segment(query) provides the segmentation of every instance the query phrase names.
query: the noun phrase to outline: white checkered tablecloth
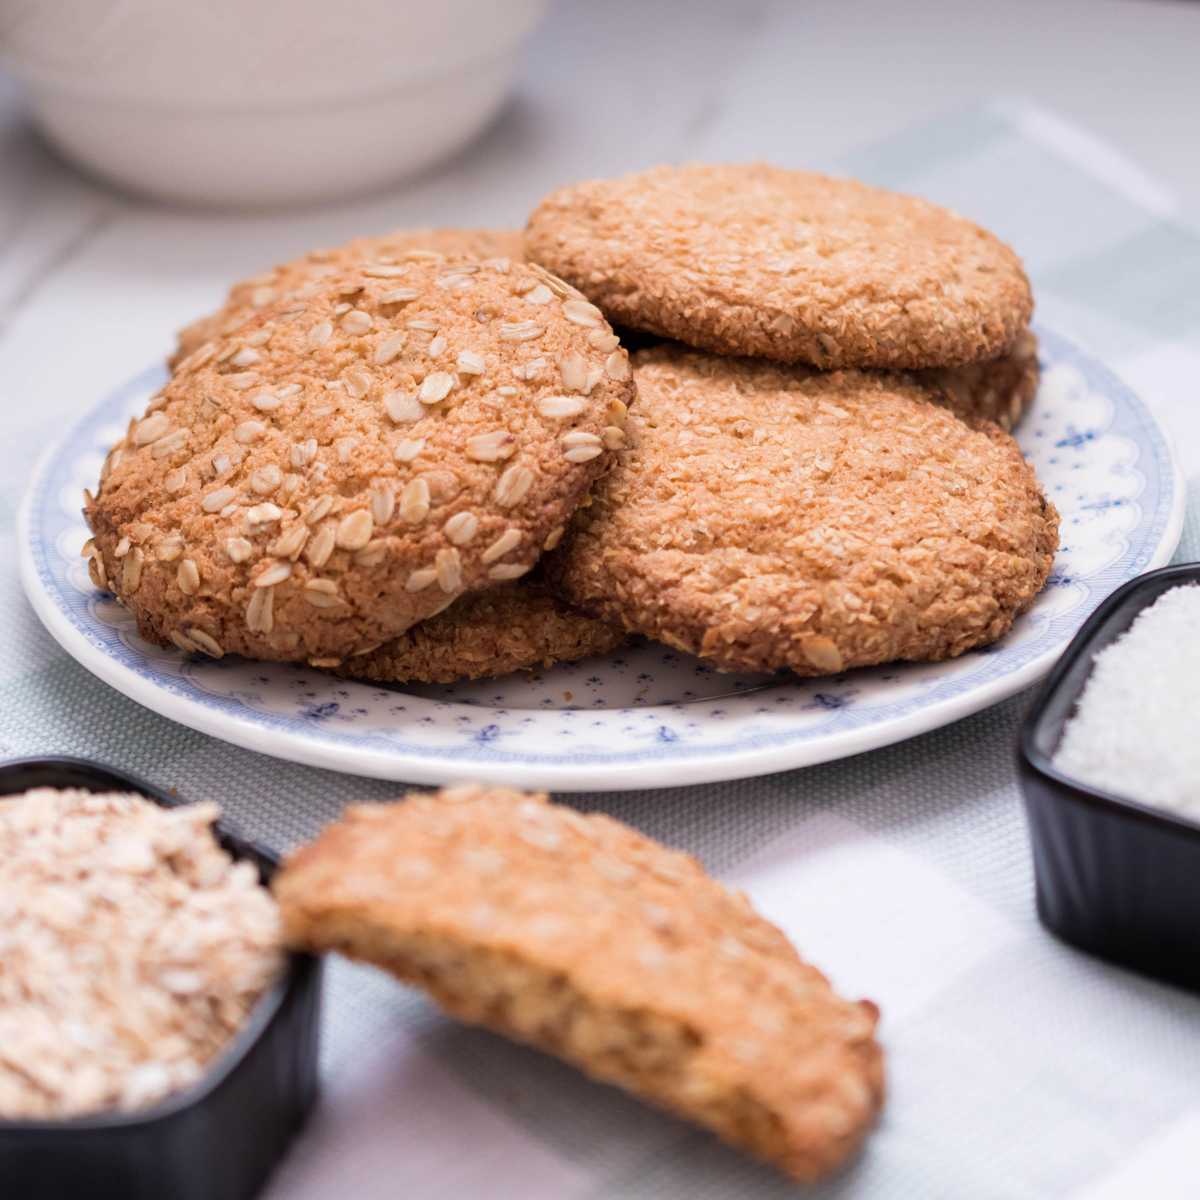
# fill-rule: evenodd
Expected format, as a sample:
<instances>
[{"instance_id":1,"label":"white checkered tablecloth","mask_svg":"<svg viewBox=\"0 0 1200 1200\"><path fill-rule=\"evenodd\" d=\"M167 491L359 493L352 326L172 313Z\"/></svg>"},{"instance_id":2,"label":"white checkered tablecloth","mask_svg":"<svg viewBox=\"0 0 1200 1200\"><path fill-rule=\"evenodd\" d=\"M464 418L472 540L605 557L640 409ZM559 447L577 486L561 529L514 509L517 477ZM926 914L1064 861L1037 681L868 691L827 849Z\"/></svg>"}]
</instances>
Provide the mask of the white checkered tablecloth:
<instances>
[{"instance_id":1,"label":"white checkered tablecloth","mask_svg":"<svg viewBox=\"0 0 1200 1200\"><path fill-rule=\"evenodd\" d=\"M1023 695L943 730L847 761L754 780L672 791L575 796L569 802L607 811L665 841L695 852L719 875L739 882L846 994L871 996L881 1004L891 1092L883 1121L861 1158L842 1175L807 1194L904 1200L1182 1199L1200 1196L1200 999L1099 963L1058 944L1035 923L1030 860L1014 767L1014 732L1030 697ZM272 1200L468 1197L574 1200L595 1197L770 1197L796 1194L785 1182L694 1131L544 1057L442 1019L421 997L368 970L335 964L329 976L322 1105L268 1192ZM1036 283L1039 320L1091 347L1131 383L1175 432L1178 456L1195 484L1200 468L1200 238L1160 187L1083 131L1016 101L962 110L844 159L842 170L946 203L996 230L1020 250ZM0 576L0 753L64 752L99 757L198 797L218 797L244 829L282 848L311 835L349 800L393 797L396 787L269 760L168 723L106 688L61 653L35 621L11 569ZM12 564L15 509L31 459L65 419L100 393L46 392L27 346L0 354L0 385L6 406L36 405L0 443L0 544ZM1200 557L1200 495L1194 486L1180 559ZM739 157L717 126L695 156ZM22 268L19 247L0 262L0 294ZM78 271L77 286L114 298ZM94 320L117 319L96 302Z\"/></svg>"}]
</instances>

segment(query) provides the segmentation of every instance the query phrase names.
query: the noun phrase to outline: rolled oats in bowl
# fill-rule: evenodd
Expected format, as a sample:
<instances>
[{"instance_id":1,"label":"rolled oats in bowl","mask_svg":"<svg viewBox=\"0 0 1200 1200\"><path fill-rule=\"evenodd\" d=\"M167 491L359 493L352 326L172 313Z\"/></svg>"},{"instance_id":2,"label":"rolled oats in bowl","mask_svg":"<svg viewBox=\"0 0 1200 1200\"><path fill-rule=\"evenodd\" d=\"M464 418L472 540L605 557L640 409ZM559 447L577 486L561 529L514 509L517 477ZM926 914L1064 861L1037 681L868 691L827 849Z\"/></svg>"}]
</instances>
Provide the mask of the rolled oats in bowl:
<instances>
[{"instance_id":1,"label":"rolled oats in bowl","mask_svg":"<svg viewBox=\"0 0 1200 1200\"><path fill-rule=\"evenodd\" d=\"M217 842L210 827L219 812L214 803L165 808L137 795L38 788L0 802L0 1120L66 1118L108 1110L138 1111L193 1083L240 1028L261 995L279 976L283 965L277 908L252 862L235 862Z\"/></svg>"}]
</instances>

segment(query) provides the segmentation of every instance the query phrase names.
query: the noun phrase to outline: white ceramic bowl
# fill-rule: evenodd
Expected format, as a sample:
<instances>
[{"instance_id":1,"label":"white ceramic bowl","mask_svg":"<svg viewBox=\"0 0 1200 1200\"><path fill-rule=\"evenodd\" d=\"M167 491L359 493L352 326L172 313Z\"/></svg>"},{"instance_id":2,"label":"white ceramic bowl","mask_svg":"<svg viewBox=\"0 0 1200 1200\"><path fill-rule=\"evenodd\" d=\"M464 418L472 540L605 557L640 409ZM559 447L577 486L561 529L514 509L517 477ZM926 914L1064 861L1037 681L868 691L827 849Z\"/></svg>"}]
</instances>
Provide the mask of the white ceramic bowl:
<instances>
[{"instance_id":1,"label":"white ceramic bowl","mask_svg":"<svg viewBox=\"0 0 1200 1200\"><path fill-rule=\"evenodd\" d=\"M497 112L513 79L521 44L543 14L549 0L335 0L52 0L6 0L0 7L0 61L27 86L39 128L72 160L121 185L173 201L228 206L264 206L302 203L353 195L419 170L464 145Z\"/></svg>"}]
</instances>

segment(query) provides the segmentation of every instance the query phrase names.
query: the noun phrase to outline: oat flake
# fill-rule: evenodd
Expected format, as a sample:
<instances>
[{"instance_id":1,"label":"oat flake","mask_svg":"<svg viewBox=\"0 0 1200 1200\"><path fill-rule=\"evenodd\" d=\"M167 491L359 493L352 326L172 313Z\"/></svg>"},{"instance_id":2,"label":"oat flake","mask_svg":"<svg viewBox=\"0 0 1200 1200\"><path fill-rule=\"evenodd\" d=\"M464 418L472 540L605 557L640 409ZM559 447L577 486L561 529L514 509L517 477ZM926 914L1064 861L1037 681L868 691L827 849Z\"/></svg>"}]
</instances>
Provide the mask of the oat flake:
<instances>
[{"instance_id":1,"label":"oat flake","mask_svg":"<svg viewBox=\"0 0 1200 1200\"><path fill-rule=\"evenodd\" d=\"M40 789L0 801L0 1118L25 1119L72 1116L105 1109L138 1109L192 1083L234 1034L282 966L277 908L251 863L235 863L216 842L209 827L219 811L211 802L166 810L139 796Z\"/></svg>"}]
</instances>

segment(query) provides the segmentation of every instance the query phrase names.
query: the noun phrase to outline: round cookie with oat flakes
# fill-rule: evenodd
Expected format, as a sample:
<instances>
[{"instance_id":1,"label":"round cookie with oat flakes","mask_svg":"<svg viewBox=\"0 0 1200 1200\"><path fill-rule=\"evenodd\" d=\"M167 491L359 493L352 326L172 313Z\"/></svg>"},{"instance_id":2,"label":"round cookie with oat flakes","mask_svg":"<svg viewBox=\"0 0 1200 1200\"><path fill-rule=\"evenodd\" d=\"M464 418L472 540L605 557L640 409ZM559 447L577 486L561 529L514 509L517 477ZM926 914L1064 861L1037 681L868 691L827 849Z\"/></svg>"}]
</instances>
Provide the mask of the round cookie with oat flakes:
<instances>
[{"instance_id":1,"label":"round cookie with oat flakes","mask_svg":"<svg viewBox=\"0 0 1200 1200\"><path fill-rule=\"evenodd\" d=\"M991 422L959 418L912 376L874 372L820 372L743 359L725 359L666 347L636 356L639 402L630 416L627 445L548 567L566 597L597 615L733 670L789 669L807 677L896 660L938 660L999 639L1044 586L1057 544L1057 516L1012 438Z\"/></svg>"},{"instance_id":2,"label":"round cookie with oat flakes","mask_svg":"<svg viewBox=\"0 0 1200 1200\"><path fill-rule=\"evenodd\" d=\"M399 264L366 266L325 280L314 296L267 305L236 331L190 356L106 460L97 497L87 502L94 576L134 611L144 636L190 649L332 665L397 636L466 592L522 576L560 531L622 439L626 404L634 394L627 357L596 309L556 278L524 264L417 258Z\"/></svg>"},{"instance_id":3,"label":"round cookie with oat flakes","mask_svg":"<svg viewBox=\"0 0 1200 1200\"><path fill-rule=\"evenodd\" d=\"M443 255L464 255L479 259L504 258L519 261L523 258L522 234L511 230L434 228L393 231L383 235L359 238L330 249L315 250L254 277L234 284L220 309L185 326L178 334L177 346L168 363L173 368L207 341L233 332L256 311L282 299L304 299L320 280L356 264L374 263L392 266L416 250Z\"/></svg>"},{"instance_id":4,"label":"round cookie with oat flakes","mask_svg":"<svg viewBox=\"0 0 1200 1200\"><path fill-rule=\"evenodd\" d=\"M528 222L525 253L583 291L614 322L665 336L720 354L753 356L823 367L921 368L955 366L1001 356L1028 324L1033 306L1029 284L1016 253L984 229L933 203L852 181L763 165L692 165L659 167L616 179L592 181L561 189L543 200Z\"/></svg>"},{"instance_id":5,"label":"round cookie with oat flakes","mask_svg":"<svg viewBox=\"0 0 1200 1200\"><path fill-rule=\"evenodd\" d=\"M444 612L418 623L400 636L370 653L350 658L336 672L345 677L382 683L444 683L499 676L608 653L626 640L622 627L600 621L572 607L538 580L521 580L464 596Z\"/></svg>"}]
</instances>

